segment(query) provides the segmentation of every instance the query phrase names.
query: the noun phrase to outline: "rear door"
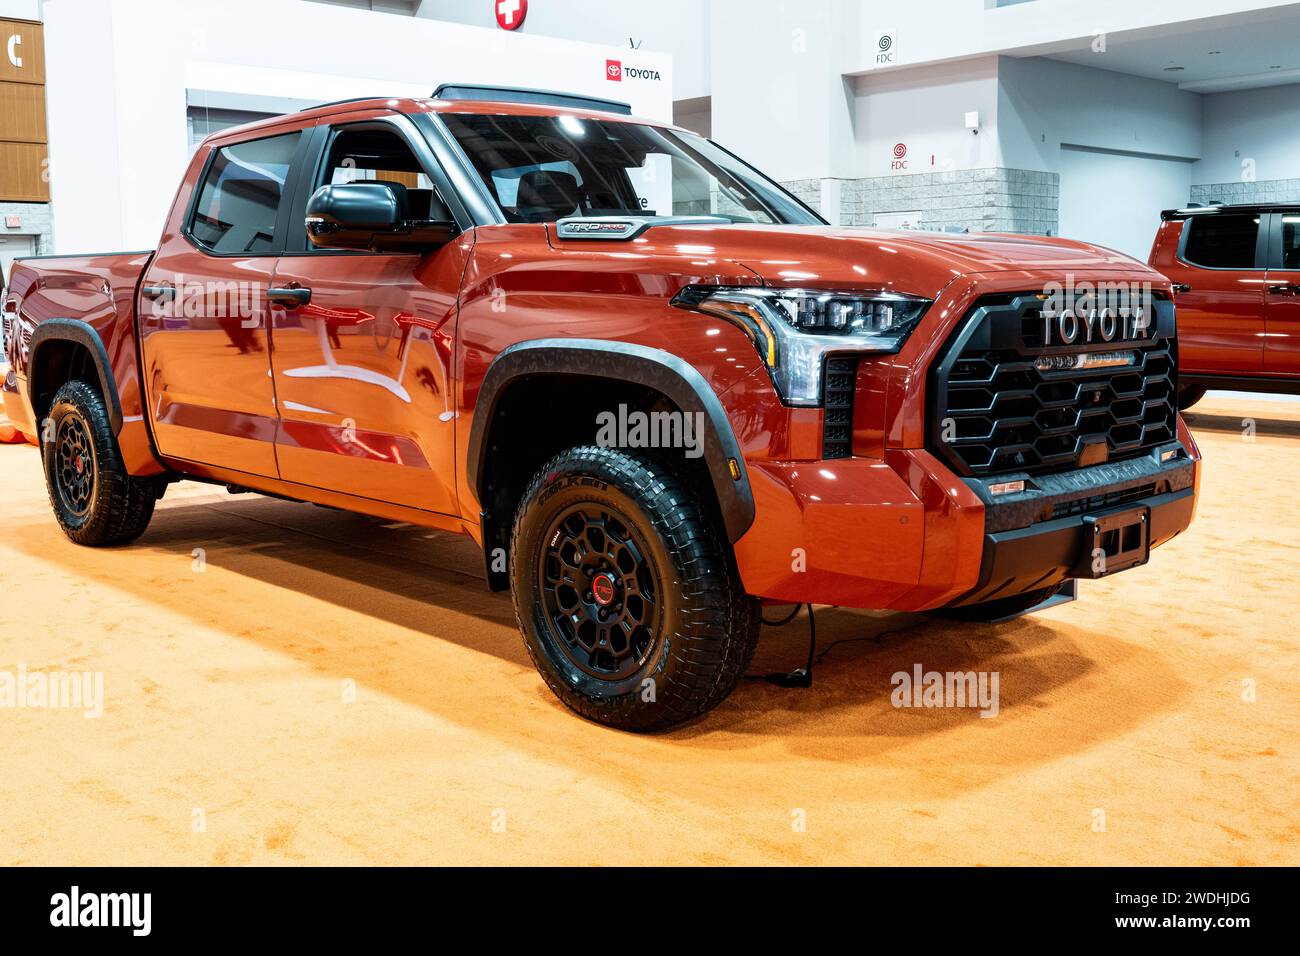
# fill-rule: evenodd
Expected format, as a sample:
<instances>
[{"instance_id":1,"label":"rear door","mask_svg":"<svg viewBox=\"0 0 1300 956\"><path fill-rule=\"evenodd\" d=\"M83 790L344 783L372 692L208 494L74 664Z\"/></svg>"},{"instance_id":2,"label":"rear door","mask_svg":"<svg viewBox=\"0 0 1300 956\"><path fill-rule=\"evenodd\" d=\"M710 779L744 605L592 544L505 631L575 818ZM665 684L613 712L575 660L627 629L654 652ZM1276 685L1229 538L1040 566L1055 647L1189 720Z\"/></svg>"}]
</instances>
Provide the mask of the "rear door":
<instances>
[{"instance_id":1,"label":"rear door","mask_svg":"<svg viewBox=\"0 0 1300 956\"><path fill-rule=\"evenodd\" d=\"M138 307L144 380L159 451L166 457L231 469L262 477L277 477L274 441L278 420L270 361L268 289L283 242L294 178L311 132L300 128L208 147L195 161L202 164L188 208L174 210L158 251L144 277Z\"/></svg>"},{"instance_id":2,"label":"rear door","mask_svg":"<svg viewBox=\"0 0 1300 956\"><path fill-rule=\"evenodd\" d=\"M1271 375L1300 376L1300 210L1275 212L1271 217L1269 260L1266 288L1267 312L1264 345L1264 371Z\"/></svg>"},{"instance_id":3,"label":"rear door","mask_svg":"<svg viewBox=\"0 0 1300 956\"><path fill-rule=\"evenodd\" d=\"M1265 324L1264 286L1266 277L1267 214L1228 211L1192 214L1183 224L1176 260L1161 269L1179 291L1176 296L1180 367L1183 371L1225 375L1261 374L1263 367L1263 335Z\"/></svg>"},{"instance_id":4,"label":"rear door","mask_svg":"<svg viewBox=\"0 0 1300 956\"><path fill-rule=\"evenodd\" d=\"M274 285L299 291L303 305L275 309L273 371L281 418L277 449L281 477L294 482L441 513L458 513L455 492L455 404L450 371L455 338L457 299L473 236L471 229L439 249L425 253L377 253L315 249L307 241L304 222L306 199L320 186L350 182L386 182L406 193L412 219L456 219L463 228L469 225L426 142L405 115L364 113L343 115L314 134L309 174L298 187L287 250L278 262Z\"/></svg>"}]
</instances>

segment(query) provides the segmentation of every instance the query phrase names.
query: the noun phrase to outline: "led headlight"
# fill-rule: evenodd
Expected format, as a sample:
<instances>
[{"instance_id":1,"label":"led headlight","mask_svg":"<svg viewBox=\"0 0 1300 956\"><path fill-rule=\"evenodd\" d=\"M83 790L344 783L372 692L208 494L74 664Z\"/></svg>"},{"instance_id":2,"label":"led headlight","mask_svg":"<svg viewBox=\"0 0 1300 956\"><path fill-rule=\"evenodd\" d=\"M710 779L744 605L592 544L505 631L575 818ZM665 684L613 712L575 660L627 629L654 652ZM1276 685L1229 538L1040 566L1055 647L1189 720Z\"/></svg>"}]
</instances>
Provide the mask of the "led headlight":
<instances>
[{"instance_id":1,"label":"led headlight","mask_svg":"<svg viewBox=\"0 0 1300 956\"><path fill-rule=\"evenodd\" d=\"M888 292L841 292L752 287L689 286L674 298L673 305L713 315L739 326L751 338L762 357L783 400L789 405L816 406L821 403L824 359L830 353L887 353L897 351L931 304L930 300Z\"/></svg>"}]
</instances>

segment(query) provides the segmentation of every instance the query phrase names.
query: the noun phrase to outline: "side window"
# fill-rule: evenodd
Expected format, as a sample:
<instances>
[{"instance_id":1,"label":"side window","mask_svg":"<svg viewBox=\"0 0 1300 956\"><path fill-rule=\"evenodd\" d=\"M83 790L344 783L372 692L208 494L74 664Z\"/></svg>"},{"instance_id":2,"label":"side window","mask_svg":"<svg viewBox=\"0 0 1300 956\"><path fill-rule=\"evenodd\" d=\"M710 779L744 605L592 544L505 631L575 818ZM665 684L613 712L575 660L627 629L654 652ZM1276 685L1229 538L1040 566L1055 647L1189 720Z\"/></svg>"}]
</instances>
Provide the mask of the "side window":
<instances>
[{"instance_id":1,"label":"side window","mask_svg":"<svg viewBox=\"0 0 1300 956\"><path fill-rule=\"evenodd\" d=\"M1191 230L1184 248L1184 258L1190 263L1213 268L1236 269L1253 269L1256 264L1256 244L1261 217L1251 214L1220 214L1195 215L1189 218L1184 228Z\"/></svg>"},{"instance_id":2,"label":"side window","mask_svg":"<svg viewBox=\"0 0 1300 956\"><path fill-rule=\"evenodd\" d=\"M322 175L315 186L371 182L403 187L407 202L409 218L423 220L451 220L453 216L412 150L403 138L394 131L372 126L340 127L331 144Z\"/></svg>"},{"instance_id":3,"label":"side window","mask_svg":"<svg viewBox=\"0 0 1300 956\"><path fill-rule=\"evenodd\" d=\"M234 144L218 150L203 181L189 230L196 242L217 253L265 253L274 250L276 218L291 164L301 133L293 133Z\"/></svg>"},{"instance_id":4,"label":"side window","mask_svg":"<svg viewBox=\"0 0 1300 956\"><path fill-rule=\"evenodd\" d=\"M1287 214L1282 216L1282 268L1288 270L1300 270L1300 215Z\"/></svg>"}]
</instances>

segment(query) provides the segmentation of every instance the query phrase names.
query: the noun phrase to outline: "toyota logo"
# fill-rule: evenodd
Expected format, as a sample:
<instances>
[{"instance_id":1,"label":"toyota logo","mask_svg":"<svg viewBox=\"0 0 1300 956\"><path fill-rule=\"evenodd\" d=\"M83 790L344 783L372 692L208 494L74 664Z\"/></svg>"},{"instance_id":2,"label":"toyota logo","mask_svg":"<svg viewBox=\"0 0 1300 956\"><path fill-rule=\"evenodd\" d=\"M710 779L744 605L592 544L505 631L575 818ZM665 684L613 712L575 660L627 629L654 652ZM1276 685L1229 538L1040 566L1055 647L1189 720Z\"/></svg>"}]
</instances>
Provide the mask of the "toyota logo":
<instances>
[{"instance_id":1,"label":"toyota logo","mask_svg":"<svg viewBox=\"0 0 1300 956\"><path fill-rule=\"evenodd\" d=\"M881 51L887 51L892 45L892 38L888 35L882 35L879 39L878 46Z\"/></svg>"},{"instance_id":2,"label":"toyota logo","mask_svg":"<svg viewBox=\"0 0 1300 956\"><path fill-rule=\"evenodd\" d=\"M496 20L501 29L513 31L522 26L528 11L528 0L494 0L494 4Z\"/></svg>"},{"instance_id":3,"label":"toyota logo","mask_svg":"<svg viewBox=\"0 0 1300 956\"><path fill-rule=\"evenodd\" d=\"M621 61L613 60L607 60L606 65L606 71L607 79L614 81L622 81L622 66Z\"/></svg>"},{"instance_id":4,"label":"toyota logo","mask_svg":"<svg viewBox=\"0 0 1300 956\"><path fill-rule=\"evenodd\" d=\"M898 143L893 148L893 154L896 158L901 159L905 157L907 153L907 149L906 145L902 143Z\"/></svg>"}]
</instances>

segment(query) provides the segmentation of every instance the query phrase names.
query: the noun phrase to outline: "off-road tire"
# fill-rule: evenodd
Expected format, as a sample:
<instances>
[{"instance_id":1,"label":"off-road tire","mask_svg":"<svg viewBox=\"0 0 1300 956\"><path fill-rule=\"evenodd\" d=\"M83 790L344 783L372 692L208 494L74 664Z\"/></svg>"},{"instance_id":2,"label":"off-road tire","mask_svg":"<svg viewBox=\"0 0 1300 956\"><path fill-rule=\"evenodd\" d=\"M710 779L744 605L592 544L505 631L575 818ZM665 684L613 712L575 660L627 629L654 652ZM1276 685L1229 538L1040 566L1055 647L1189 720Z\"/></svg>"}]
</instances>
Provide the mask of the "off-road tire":
<instances>
[{"instance_id":1,"label":"off-road tire","mask_svg":"<svg viewBox=\"0 0 1300 956\"><path fill-rule=\"evenodd\" d=\"M67 537L76 543L94 547L126 544L140 536L149 524L157 500L165 488L164 478L137 478L127 474L102 395L88 383L78 380L65 383L55 395L48 413L48 422L42 424L42 452L47 488L56 519ZM82 471L74 464L80 455Z\"/></svg>"},{"instance_id":2,"label":"off-road tire","mask_svg":"<svg viewBox=\"0 0 1300 956\"><path fill-rule=\"evenodd\" d=\"M1180 388L1178 394L1178 406L1180 411L1187 410L1204 398L1207 390L1205 387L1191 386Z\"/></svg>"},{"instance_id":3,"label":"off-road tire","mask_svg":"<svg viewBox=\"0 0 1300 956\"><path fill-rule=\"evenodd\" d=\"M547 685L564 704L592 721L623 730L649 733L678 726L713 709L735 688L752 658L760 627L759 604L744 592L731 548L714 521L679 477L661 462L616 449L582 445L555 456L537 473L522 497L513 527L509 570L515 609L526 649ZM578 626L608 628L610 646L619 643L619 624L597 624L593 615L608 610L612 616L642 592L653 593L654 602L642 601L642 621L651 605L658 615L655 628L637 627L643 651L629 639L623 639L628 651L616 670L611 651L606 653L607 671L599 671L600 653L579 643ZM619 603L597 608L595 587L573 616L563 611L566 584L549 585L548 578L569 574L580 581L592 571L561 562L584 552L590 561L604 559L587 535L599 540L601 527L610 531L605 547L618 556L605 589ZM642 560L633 573L623 573L635 554ZM575 541L571 528L588 528Z\"/></svg>"}]
</instances>

